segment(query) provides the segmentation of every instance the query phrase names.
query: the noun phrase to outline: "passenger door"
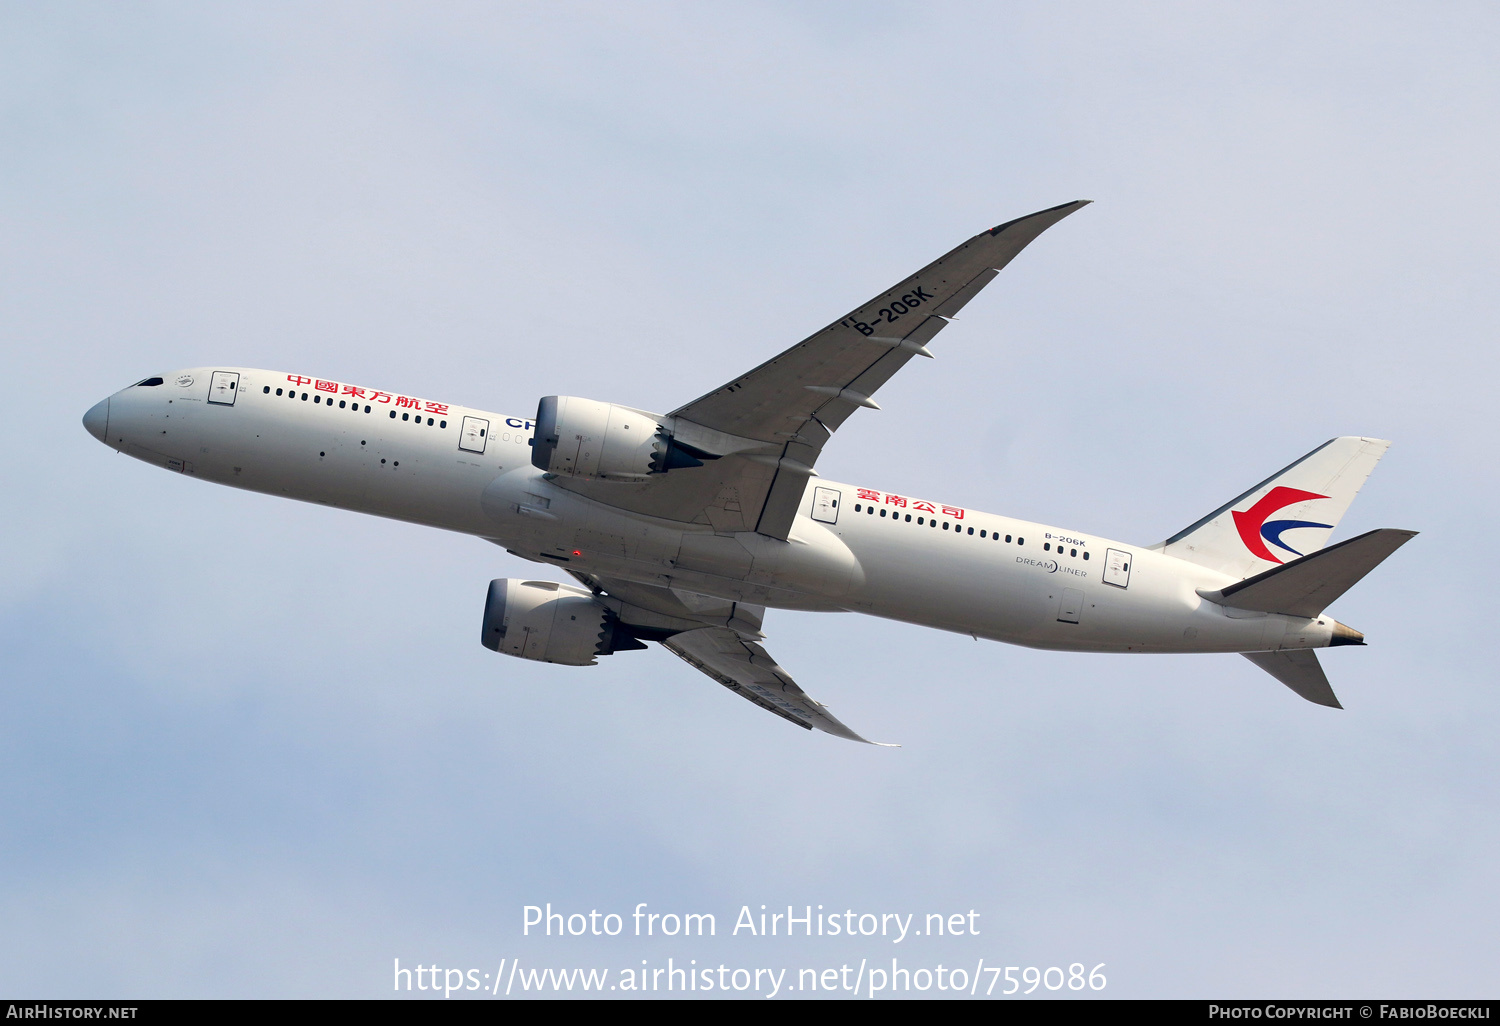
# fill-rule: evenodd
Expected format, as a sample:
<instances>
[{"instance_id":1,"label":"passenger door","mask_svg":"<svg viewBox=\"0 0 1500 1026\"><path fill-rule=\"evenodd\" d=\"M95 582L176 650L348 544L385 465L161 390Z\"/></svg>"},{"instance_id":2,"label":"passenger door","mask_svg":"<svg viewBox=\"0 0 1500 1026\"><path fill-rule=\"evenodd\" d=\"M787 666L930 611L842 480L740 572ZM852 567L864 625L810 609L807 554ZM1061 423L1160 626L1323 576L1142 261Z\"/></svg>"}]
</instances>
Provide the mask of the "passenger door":
<instances>
[{"instance_id":1,"label":"passenger door","mask_svg":"<svg viewBox=\"0 0 1500 1026\"><path fill-rule=\"evenodd\" d=\"M223 405L234 405L236 396L239 376L238 372L222 371L214 371L211 376L208 399L208 403Z\"/></svg>"},{"instance_id":2,"label":"passenger door","mask_svg":"<svg viewBox=\"0 0 1500 1026\"><path fill-rule=\"evenodd\" d=\"M468 416L464 416L462 420L459 445L461 450L483 455L486 448L489 423L487 419Z\"/></svg>"},{"instance_id":3,"label":"passenger door","mask_svg":"<svg viewBox=\"0 0 1500 1026\"><path fill-rule=\"evenodd\" d=\"M812 519L822 522L832 524L837 522L840 493L837 489L819 486L814 488L814 496L812 510Z\"/></svg>"}]
</instances>

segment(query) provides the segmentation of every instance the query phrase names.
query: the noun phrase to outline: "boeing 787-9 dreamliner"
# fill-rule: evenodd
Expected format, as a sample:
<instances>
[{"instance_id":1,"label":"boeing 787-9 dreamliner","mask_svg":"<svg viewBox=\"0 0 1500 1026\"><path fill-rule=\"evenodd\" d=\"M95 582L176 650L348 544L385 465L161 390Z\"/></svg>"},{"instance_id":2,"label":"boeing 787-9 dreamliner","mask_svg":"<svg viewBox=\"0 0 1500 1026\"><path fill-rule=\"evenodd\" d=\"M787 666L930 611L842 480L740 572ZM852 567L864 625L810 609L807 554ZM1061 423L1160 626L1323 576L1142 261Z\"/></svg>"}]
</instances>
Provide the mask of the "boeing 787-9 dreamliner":
<instances>
[{"instance_id":1,"label":"boeing 787-9 dreamliner","mask_svg":"<svg viewBox=\"0 0 1500 1026\"><path fill-rule=\"evenodd\" d=\"M833 433L913 357L927 357L934 338L1025 246L1087 202L1078 200L1014 220L977 235L874 299L745 374L665 415L582 397L544 396L532 417L510 416L294 372L213 366L153 375L97 403L83 418L88 432L112 448L162 468L233 486L476 535L572 581L503 579L490 582L479 640L509 656L577 666L594 665L598 656L660 644L734 693L800 727L865 741L798 686L763 646L766 608L859 612L1037 648L1120 653L1239 652L1308 701L1339 707L1314 650L1363 643L1363 635L1325 615L1324 609L1415 533L1383 528L1328 546L1328 538L1389 443L1359 436L1333 438L1161 543L1142 546L906 493L823 479L815 469Z\"/></svg>"}]
</instances>

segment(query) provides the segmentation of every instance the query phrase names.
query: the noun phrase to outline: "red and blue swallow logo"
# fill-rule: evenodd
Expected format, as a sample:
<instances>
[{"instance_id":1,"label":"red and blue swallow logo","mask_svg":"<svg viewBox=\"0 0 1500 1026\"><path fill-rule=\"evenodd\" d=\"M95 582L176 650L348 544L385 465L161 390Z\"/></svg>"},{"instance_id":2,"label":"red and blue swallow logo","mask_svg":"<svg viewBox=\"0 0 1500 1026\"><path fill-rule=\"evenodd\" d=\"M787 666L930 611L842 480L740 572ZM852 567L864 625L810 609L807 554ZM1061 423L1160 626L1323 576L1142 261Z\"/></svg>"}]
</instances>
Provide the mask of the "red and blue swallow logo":
<instances>
[{"instance_id":1,"label":"red and blue swallow logo","mask_svg":"<svg viewBox=\"0 0 1500 1026\"><path fill-rule=\"evenodd\" d=\"M1236 527L1247 549L1259 558L1279 564L1285 562L1270 551L1266 544L1268 542L1299 557L1303 555L1280 539L1286 531L1306 527L1331 528L1331 525L1299 520L1286 520L1268 521L1270 515L1287 506L1307 500L1328 498L1328 496L1278 485L1247 510L1232 512Z\"/></svg>"}]
</instances>

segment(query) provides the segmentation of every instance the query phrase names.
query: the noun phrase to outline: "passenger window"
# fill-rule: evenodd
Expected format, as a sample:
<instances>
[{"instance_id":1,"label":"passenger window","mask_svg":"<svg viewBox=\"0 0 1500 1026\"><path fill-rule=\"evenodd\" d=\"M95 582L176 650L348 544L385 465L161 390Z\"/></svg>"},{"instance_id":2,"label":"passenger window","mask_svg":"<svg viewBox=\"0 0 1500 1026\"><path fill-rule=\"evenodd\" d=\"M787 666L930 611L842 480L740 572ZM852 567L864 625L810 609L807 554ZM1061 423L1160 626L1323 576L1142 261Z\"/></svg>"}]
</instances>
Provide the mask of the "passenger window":
<instances>
[{"instance_id":1,"label":"passenger window","mask_svg":"<svg viewBox=\"0 0 1500 1026\"><path fill-rule=\"evenodd\" d=\"M270 392L270 386L266 386L262 389L264 394L269 394Z\"/></svg>"},{"instance_id":2,"label":"passenger window","mask_svg":"<svg viewBox=\"0 0 1500 1026\"><path fill-rule=\"evenodd\" d=\"M1090 557L1089 553L1086 549L1083 554L1083 558L1086 562Z\"/></svg>"},{"instance_id":3,"label":"passenger window","mask_svg":"<svg viewBox=\"0 0 1500 1026\"><path fill-rule=\"evenodd\" d=\"M883 518L887 516L887 511L883 507L880 511L879 515Z\"/></svg>"},{"instance_id":4,"label":"passenger window","mask_svg":"<svg viewBox=\"0 0 1500 1026\"><path fill-rule=\"evenodd\" d=\"M1051 551L1050 541L1049 543L1044 543L1044 551Z\"/></svg>"},{"instance_id":5,"label":"passenger window","mask_svg":"<svg viewBox=\"0 0 1500 1026\"><path fill-rule=\"evenodd\" d=\"M967 530L967 534L969 535L973 535L975 533L973 528L969 527Z\"/></svg>"},{"instance_id":6,"label":"passenger window","mask_svg":"<svg viewBox=\"0 0 1500 1026\"><path fill-rule=\"evenodd\" d=\"M276 390L275 394L279 397L283 395L283 389L278 387Z\"/></svg>"}]
</instances>

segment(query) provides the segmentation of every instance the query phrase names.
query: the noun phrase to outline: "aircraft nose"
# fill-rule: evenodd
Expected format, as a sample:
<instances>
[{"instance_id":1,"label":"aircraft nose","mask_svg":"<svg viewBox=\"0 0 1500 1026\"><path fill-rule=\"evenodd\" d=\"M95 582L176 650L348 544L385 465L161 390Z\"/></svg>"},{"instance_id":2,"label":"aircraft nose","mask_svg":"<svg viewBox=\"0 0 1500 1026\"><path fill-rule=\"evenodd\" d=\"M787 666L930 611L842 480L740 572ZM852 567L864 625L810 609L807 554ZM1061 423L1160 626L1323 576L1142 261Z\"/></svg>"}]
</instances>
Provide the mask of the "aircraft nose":
<instances>
[{"instance_id":1,"label":"aircraft nose","mask_svg":"<svg viewBox=\"0 0 1500 1026\"><path fill-rule=\"evenodd\" d=\"M89 409L82 419L83 427L95 438L101 442L105 442L109 413L110 400L106 398Z\"/></svg>"}]
</instances>

